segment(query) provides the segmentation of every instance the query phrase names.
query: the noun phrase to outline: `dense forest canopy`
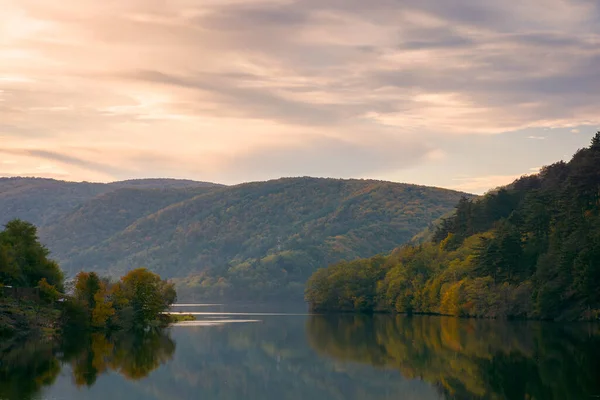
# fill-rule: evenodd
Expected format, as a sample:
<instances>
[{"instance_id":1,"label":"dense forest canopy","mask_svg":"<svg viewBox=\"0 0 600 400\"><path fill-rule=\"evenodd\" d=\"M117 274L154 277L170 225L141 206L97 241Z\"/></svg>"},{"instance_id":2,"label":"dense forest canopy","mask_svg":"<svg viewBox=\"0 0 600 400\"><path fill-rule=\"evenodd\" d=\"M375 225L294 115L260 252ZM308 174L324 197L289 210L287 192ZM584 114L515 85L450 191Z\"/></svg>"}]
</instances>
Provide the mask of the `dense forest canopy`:
<instances>
[{"instance_id":1,"label":"dense forest canopy","mask_svg":"<svg viewBox=\"0 0 600 400\"><path fill-rule=\"evenodd\" d=\"M28 221L41 228L42 233L46 226L55 223L65 215L98 196L124 189L171 191L179 189L187 189L214 188L223 186L211 183L171 179L146 179L123 181L108 183L70 182L41 178L0 178L0 225L3 225L9 221L16 218Z\"/></svg>"},{"instance_id":2,"label":"dense forest canopy","mask_svg":"<svg viewBox=\"0 0 600 400\"><path fill-rule=\"evenodd\" d=\"M324 263L373 255L391 250L399 243L406 242L435 219L450 209L452 200L460 198L461 193L440 189L375 181L302 178L280 180L257 184L242 185L216 195L208 194L167 210L156 219L160 222L178 221L176 233L170 236L168 242L150 231L155 222L142 221L131 230L133 234L151 238L150 254L157 260L168 259L171 263L167 265L180 277L178 289L181 296L209 299L260 300L282 299L301 300L305 282L315 269ZM162 275L171 276L172 272L158 270ZM182 215L191 215L190 219L182 221Z\"/></svg>"},{"instance_id":3,"label":"dense forest canopy","mask_svg":"<svg viewBox=\"0 0 600 400\"><path fill-rule=\"evenodd\" d=\"M510 185L493 191L478 199L461 198L452 217L443 220L428 242L398 248L389 256L340 263L318 271L308 281L305 298L316 310L373 311L392 311L408 313L433 313L470 316L584 319L598 318L600 314L600 195L600 131L589 147L579 150L568 163L560 162L542 168L539 174L522 177Z\"/></svg>"},{"instance_id":4,"label":"dense forest canopy","mask_svg":"<svg viewBox=\"0 0 600 400\"><path fill-rule=\"evenodd\" d=\"M0 221L16 217L38 221L41 241L49 248L69 278L84 270L115 277L139 266L144 266L166 278L177 278L179 297L191 299L302 299L305 281L322 264L371 256L388 251L409 240L451 209L464 193L441 189L379 181L303 178L292 178L244 184L230 187L191 181L163 180L126 181L109 184L72 183L41 179L0 179Z\"/></svg>"}]
</instances>

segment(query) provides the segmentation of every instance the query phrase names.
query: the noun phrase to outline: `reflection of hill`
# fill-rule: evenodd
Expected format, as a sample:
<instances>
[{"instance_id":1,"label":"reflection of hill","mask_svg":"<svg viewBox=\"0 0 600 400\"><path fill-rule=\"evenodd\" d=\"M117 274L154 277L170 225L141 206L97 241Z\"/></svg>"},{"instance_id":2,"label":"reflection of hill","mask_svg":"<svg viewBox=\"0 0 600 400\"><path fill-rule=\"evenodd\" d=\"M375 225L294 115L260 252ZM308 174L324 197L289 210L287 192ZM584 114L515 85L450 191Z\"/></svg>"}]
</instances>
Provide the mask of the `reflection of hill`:
<instances>
[{"instance_id":1,"label":"reflection of hill","mask_svg":"<svg viewBox=\"0 0 600 400\"><path fill-rule=\"evenodd\" d=\"M367 366L334 362L317 356L307 344L304 329L305 318L293 317L276 317L260 323L240 324L217 327L174 328L172 334L177 343L177 354L173 361L153 374L151 380L145 382L136 392L138 397L143 389L146 398L161 399L185 399L194 398L228 400L247 399L284 400L299 399L322 400L389 400L401 398L408 400L440 400L439 395L434 388L422 382L404 379L395 371L379 371Z\"/></svg>"},{"instance_id":2,"label":"reflection of hill","mask_svg":"<svg viewBox=\"0 0 600 400\"><path fill-rule=\"evenodd\" d=\"M36 397L42 387L52 385L61 371L61 364L71 364L73 382L77 386L93 386L98 376L108 371L115 371L129 380L137 380L145 377L152 371L172 358L175 350L175 344L168 335L161 333L147 333L142 335L122 334L109 339L103 335L95 334L65 339L63 344L40 342L34 340L2 349L0 356L0 400L24 400Z\"/></svg>"},{"instance_id":3,"label":"reflection of hill","mask_svg":"<svg viewBox=\"0 0 600 400\"><path fill-rule=\"evenodd\" d=\"M348 316L330 317L314 316L307 321L307 333L311 346L319 353L340 360L360 362L381 367L397 369L407 378L419 378L441 387L449 398L466 399L584 399L600 394L600 337L597 327L577 325L563 326L531 322L506 322L482 320L462 320L451 318L430 317Z\"/></svg>"},{"instance_id":4,"label":"reflection of hill","mask_svg":"<svg viewBox=\"0 0 600 400\"><path fill-rule=\"evenodd\" d=\"M2 353L0 360L0 399L31 399L45 386L52 386L42 392L45 398L84 398L88 400L190 399L341 400L439 400L443 399L536 400L590 399L600 393L600 330L589 325L564 325L529 322L508 322L430 317L348 316L267 317L260 323L232 324L215 327L172 327L169 336L116 337L109 340L100 335L67 342L68 346L32 345ZM66 366L60 375L60 364Z\"/></svg>"}]
</instances>

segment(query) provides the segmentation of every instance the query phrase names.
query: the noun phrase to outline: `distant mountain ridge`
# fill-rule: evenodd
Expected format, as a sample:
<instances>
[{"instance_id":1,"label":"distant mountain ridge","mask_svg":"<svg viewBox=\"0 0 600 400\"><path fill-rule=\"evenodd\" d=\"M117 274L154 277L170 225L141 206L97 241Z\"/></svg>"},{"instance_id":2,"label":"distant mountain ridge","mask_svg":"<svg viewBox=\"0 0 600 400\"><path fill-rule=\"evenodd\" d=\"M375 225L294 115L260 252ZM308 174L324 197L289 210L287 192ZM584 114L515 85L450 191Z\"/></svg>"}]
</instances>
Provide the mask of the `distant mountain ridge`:
<instances>
[{"instance_id":1,"label":"distant mountain ridge","mask_svg":"<svg viewBox=\"0 0 600 400\"><path fill-rule=\"evenodd\" d=\"M222 187L226 185L216 183L199 181L184 179L162 178L147 178L143 179L134 179L119 181L109 183L107 184L112 187L127 188L161 189L172 189L198 187Z\"/></svg>"},{"instance_id":2,"label":"distant mountain ridge","mask_svg":"<svg viewBox=\"0 0 600 400\"><path fill-rule=\"evenodd\" d=\"M20 218L40 226L46 225L59 216L72 210L78 206L95 197L102 194L125 188L166 189L197 187L219 187L224 185L205 182L171 179L145 179L121 181L106 183L82 182L72 182L46 178L15 177L5 178L0 177L0 224L4 224L12 218Z\"/></svg>"},{"instance_id":3,"label":"distant mountain ridge","mask_svg":"<svg viewBox=\"0 0 600 400\"><path fill-rule=\"evenodd\" d=\"M115 182L107 184L66 182L23 178L0 179L0 223L16 217L38 224L41 239L70 276L81 270L93 270L114 275L139 266L146 266L167 278L175 278L184 297L241 299L288 298L301 299L304 282L316 268L344 259L353 259L390 251L399 244L406 242L442 215L450 211L464 193L443 189L373 180L347 180L303 177L289 178L230 186L193 181L156 179Z\"/></svg>"}]
</instances>

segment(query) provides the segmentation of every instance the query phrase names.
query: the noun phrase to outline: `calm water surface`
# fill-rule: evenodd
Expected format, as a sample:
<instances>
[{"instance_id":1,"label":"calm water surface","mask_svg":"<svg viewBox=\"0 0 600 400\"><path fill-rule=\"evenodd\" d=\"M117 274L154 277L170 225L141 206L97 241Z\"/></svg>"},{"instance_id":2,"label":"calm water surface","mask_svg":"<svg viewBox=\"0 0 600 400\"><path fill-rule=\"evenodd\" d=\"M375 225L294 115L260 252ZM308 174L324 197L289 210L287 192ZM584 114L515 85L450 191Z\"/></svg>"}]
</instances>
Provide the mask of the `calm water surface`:
<instances>
[{"instance_id":1,"label":"calm water surface","mask_svg":"<svg viewBox=\"0 0 600 400\"><path fill-rule=\"evenodd\" d=\"M519 399L600 399L600 330L596 325L484 321L434 317L352 316L310 316L304 314L305 307L209 306L186 305L175 310L196 313L198 322L171 328L163 333L107 338L101 335L73 338L62 344L35 342L13 347L0 356L0 399L221 399L308 399L313 400L328 399Z\"/></svg>"}]
</instances>

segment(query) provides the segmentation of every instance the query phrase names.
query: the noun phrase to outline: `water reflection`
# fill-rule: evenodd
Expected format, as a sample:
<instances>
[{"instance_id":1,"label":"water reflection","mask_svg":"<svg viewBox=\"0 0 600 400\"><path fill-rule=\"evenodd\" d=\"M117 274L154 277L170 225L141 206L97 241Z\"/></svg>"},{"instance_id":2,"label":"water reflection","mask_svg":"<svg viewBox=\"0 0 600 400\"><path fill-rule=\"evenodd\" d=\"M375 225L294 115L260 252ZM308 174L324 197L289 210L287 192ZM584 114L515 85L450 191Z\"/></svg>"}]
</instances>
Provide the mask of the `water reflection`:
<instances>
[{"instance_id":1,"label":"water reflection","mask_svg":"<svg viewBox=\"0 0 600 400\"><path fill-rule=\"evenodd\" d=\"M81 335L71 335L58 342L33 340L22 342L4 343L0 353L0 399L19 400L34 398L45 387L53 384L64 366L70 366L73 384L78 387L91 387L100 375L110 371L115 371L128 380L137 380L145 377L152 371L172 358L175 351L175 344L168 333L160 331L135 334L119 334L108 337L102 334Z\"/></svg>"},{"instance_id":2,"label":"water reflection","mask_svg":"<svg viewBox=\"0 0 600 400\"><path fill-rule=\"evenodd\" d=\"M357 362L400 371L405 378L419 378L436 386L449 399L587 399L600 397L600 333L597 326L584 324L565 325L535 322L507 322L434 317L346 316L329 317L313 316L307 320L307 333L310 345L320 354L337 360Z\"/></svg>"},{"instance_id":3,"label":"water reflection","mask_svg":"<svg viewBox=\"0 0 600 400\"><path fill-rule=\"evenodd\" d=\"M504 322L431 317L353 316L333 316L269 315L257 316L255 322L242 322L247 312L270 314L282 311L254 308L235 315L198 315L205 326L176 326L163 333L154 333L140 336L122 335L109 338L99 335L75 336L58 343L31 342L21 346L0 342L0 399L27 399L31 398L105 400L189 399L332 400L427 400L460 399L523 400L594 399L600 394L600 331L593 325L569 325L527 322ZM238 310L222 309L223 314Z\"/></svg>"},{"instance_id":4,"label":"water reflection","mask_svg":"<svg viewBox=\"0 0 600 400\"><path fill-rule=\"evenodd\" d=\"M143 385L148 389L142 393L138 388L128 388L127 399L189 399L194 398L222 400L298 400L302 399L321 400L440 400L439 394L427 383L405 379L396 371L379 371L367 365L340 363L318 355L308 344L305 329L307 316L266 316L261 322L232 324L226 323L219 326L173 327L172 334L177 343L177 353L170 363L153 374Z\"/></svg>"},{"instance_id":5,"label":"water reflection","mask_svg":"<svg viewBox=\"0 0 600 400\"><path fill-rule=\"evenodd\" d=\"M55 349L53 345L49 343L32 342L27 345L12 346L7 343L3 343L2 347L4 351L0 354L0 399L28 399L34 396L40 389L43 386L52 384L58 375L61 369L59 360L55 356Z\"/></svg>"}]
</instances>

